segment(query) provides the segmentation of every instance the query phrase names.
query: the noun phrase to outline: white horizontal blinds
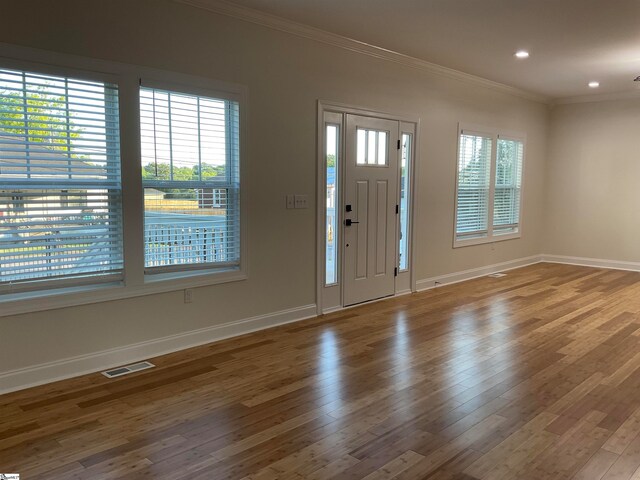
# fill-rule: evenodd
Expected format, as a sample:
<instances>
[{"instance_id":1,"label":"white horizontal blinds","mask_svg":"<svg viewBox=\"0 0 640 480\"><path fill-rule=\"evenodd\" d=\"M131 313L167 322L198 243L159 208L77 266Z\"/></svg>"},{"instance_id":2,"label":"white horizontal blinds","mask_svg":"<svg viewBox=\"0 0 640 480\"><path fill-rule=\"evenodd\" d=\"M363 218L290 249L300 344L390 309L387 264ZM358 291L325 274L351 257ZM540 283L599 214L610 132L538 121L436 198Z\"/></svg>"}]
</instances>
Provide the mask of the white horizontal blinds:
<instances>
[{"instance_id":1,"label":"white horizontal blinds","mask_svg":"<svg viewBox=\"0 0 640 480\"><path fill-rule=\"evenodd\" d=\"M458 240L473 238L484 237L488 235L488 219L490 191L490 179L493 137L463 131L460 136L459 147L458 170L457 206L456 217L456 236Z\"/></svg>"},{"instance_id":2,"label":"white horizontal blinds","mask_svg":"<svg viewBox=\"0 0 640 480\"><path fill-rule=\"evenodd\" d=\"M0 291L16 291L41 288L43 282L52 281L52 286L120 279L123 267L122 248L122 217L119 145L118 92L116 85L12 70L0 70Z\"/></svg>"},{"instance_id":3,"label":"white horizontal blinds","mask_svg":"<svg viewBox=\"0 0 640 480\"><path fill-rule=\"evenodd\" d=\"M141 140L145 214L145 265L150 272L201 267L205 264L236 266L240 263L239 155L239 106L237 102L143 87L140 91Z\"/></svg>"},{"instance_id":4,"label":"white horizontal blinds","mask_svg":"<svg viewBox=\"0 0 640 480\"><path fill-rule=\"evenodd\" d=\"M499 138L497 142L497 149L493 225L493 231L495 235L515 233L519 230L522 172L524 146L522 141L503 138Z\"/></svg>"}]
</instances>

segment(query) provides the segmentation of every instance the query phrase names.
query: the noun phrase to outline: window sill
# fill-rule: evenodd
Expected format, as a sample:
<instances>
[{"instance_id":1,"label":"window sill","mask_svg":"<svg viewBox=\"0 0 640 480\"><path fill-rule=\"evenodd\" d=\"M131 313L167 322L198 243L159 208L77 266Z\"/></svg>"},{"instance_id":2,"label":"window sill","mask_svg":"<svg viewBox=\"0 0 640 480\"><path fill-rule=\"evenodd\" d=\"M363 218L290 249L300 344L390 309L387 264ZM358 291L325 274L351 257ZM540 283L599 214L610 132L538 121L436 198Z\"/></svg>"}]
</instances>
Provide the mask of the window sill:
<instances>
[{"instance_id":1,"label":"window sill","mask_svg":"<svg viewBox=\"0 0 640 480\"><path fill-rule=\"evenodd\" d=\"M10 294L0 298L0 317L15 315L90 304L169 292L190 288L240 281L248 278L246 273L238 268L221 271L201 271L175 273L158 275L153 280L147 279L143 285L125 286L122 282L78 287L72 287L16 294Z\"/></svg>"},{"instance_id":2,"label":"window sill","mask_svg":"<svg viewBox=\"0 0 640 480\"><path fill-rule=\"evenodd\" d=\"M500 235L485 237L475 238L464 240L458 240L454 238L453 248L460 248L470 246L486 244L491 243L495 243L508 240L518 239L522 236L520 232L517 233Z\"/></svg>"},{"instance_id":3,"label":"window sill","mask_svg":"<svg viewBox=\"0 0 640 480\"><path fill-rule=\"evenodd\" d=\"M231 267L227 268L207 268L195 270L145 274L145 288L161 289L166 285L170 285L172 290L217 284L240 280L247 278L246 274L238 267Z\"/></svg>"}]
</instances>

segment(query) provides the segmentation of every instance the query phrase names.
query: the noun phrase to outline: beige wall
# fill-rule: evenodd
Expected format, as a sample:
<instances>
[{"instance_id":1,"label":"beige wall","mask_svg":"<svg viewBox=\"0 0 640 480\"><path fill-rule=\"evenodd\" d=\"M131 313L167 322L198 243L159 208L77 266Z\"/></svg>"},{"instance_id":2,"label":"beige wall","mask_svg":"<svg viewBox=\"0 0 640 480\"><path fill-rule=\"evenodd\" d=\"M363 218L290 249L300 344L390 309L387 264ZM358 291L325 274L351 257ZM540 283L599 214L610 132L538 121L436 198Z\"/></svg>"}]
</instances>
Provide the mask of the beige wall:
<instances>
[{"instance_id":1,"label":"beige wall","mask_svg":"<svg viewBox=\"0 0 640 480\"><path fill-rule=\"evenodd\" d=\"M556 106L551 113L550 146L547 173L546 220L545 237L543 245L544 253L567 256L630 262L640 262L640 98L592 103L581 103Z\"/></svg>"},{"instance_id":2,"label":"beige wall","mask_svg":"<svg viewBox=\"0 0 640 480\"><path fill-rule=\"evenodd\" d=\"M321 99L361 106L376 110L412 114L421 118L416 206L417 212L416 277L422 279L541 253L548 107L467 82L454 80L164 0L61 1L4 2L0 25L0 42L9 43L170 70L246 85L249 91L248 146L244 159L249 165L250 175L242 183L249 191L249 280L195 289L193 304L184 305L181 291L10 317L0 317L0 372L112 348L315 302L315 250L316 100ZM456 249L452 249L457 122L468 122L524 132L528 136L524 186L523 239ZM284 196L288 193L308 193L311 203L309 210L285 210Z\"/></svg>"}]
</instances>

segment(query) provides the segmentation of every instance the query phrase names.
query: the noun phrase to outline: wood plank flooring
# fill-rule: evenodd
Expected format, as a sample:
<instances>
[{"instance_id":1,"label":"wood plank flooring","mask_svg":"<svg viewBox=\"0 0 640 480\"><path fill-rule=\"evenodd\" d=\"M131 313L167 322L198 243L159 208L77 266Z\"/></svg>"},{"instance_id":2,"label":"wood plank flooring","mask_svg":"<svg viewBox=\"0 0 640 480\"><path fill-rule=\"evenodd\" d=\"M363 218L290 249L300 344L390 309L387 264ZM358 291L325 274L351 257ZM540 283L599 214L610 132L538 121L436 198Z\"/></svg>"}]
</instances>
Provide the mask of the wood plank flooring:
<instances>
[{"instance_id":1,"label":"wood plank flooring","mask_svg":"<svg viewBox=\"0 0 640 480\"><path fill-rule=\"evenodd\" d=\"M20 472L23 479L210 479L267 480L324 479L539 480L543 479L640 480L640 277L638 273L549 264L540 264L511 271L503 278L485 278L400 297L152 359L158 368L111 380L95 374L0 396L0 472Z\"/></svg>"}]
</instances>

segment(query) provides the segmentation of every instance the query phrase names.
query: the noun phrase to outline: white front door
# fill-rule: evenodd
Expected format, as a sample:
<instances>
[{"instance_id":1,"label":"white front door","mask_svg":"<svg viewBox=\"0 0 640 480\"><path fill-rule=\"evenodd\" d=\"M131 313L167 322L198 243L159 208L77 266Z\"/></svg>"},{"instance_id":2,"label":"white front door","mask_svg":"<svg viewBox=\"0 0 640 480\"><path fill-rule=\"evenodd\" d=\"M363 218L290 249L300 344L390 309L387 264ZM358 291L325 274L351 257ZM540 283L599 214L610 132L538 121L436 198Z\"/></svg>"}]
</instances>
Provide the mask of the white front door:
<instances>
[{"instance_id":1,"label":"white front door","mask_svg":"<svg viewBox=\"0 0 640 480\"><path fill-rule=\"evenodd\" d=\"M345 188L343 217L344 264L343 269L343 303L346 306L395 294L395 270L397 266L397 219L399 140L399 122L355 115L346 115L346 128Z\"/></svg>"}]
</instances>

